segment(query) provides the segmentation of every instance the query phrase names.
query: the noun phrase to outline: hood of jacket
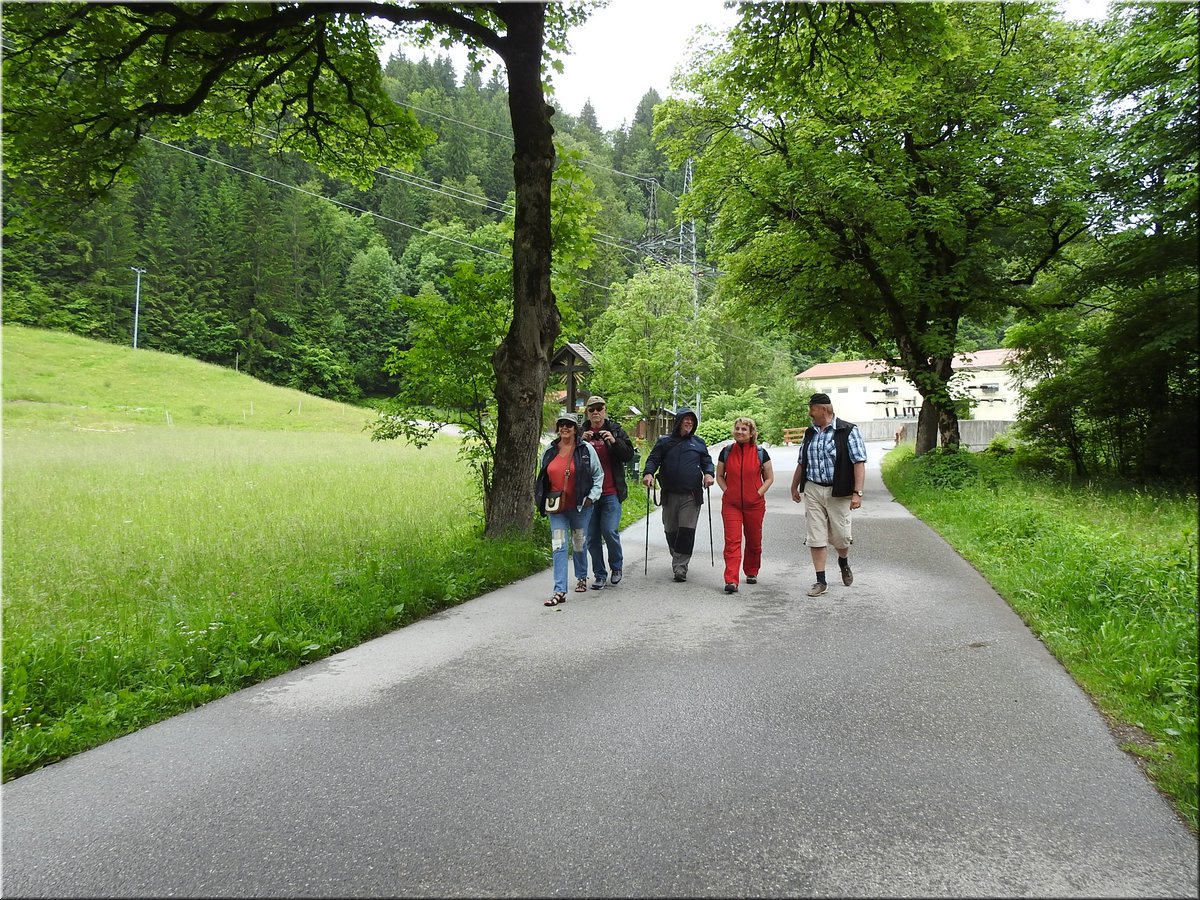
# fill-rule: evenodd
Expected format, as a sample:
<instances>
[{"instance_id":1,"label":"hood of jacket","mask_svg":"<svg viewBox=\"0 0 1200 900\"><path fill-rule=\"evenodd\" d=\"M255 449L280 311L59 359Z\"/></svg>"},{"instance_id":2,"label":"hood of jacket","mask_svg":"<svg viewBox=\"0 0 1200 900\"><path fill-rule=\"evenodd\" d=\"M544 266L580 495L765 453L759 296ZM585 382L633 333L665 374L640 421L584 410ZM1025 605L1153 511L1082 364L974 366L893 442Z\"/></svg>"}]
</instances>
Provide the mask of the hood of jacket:
<instances>
[{"instance_id":1,"label":"hood of jacket","mask_svg":"<svg viewBox=\"0 0 1200 900\"><path fill-rule=\"evenodd\" d=\"M689 416L694 420L695 424L691 434L695 435L699 426L699 416L689 407L684 406L678 408L675 414L672 432L676 437L682 437L681 430L681 426L684 418Z\"/></svg>"}]
</instances>

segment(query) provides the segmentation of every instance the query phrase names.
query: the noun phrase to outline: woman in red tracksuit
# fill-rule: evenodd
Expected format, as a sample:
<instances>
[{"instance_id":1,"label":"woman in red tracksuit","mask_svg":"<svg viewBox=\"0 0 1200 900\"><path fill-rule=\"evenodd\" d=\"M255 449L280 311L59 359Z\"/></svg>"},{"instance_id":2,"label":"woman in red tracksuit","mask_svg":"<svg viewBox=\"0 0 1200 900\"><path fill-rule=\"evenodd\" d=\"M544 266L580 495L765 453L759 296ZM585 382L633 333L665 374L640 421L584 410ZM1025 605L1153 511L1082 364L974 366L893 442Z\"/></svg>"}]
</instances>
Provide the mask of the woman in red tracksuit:
<instances>
[{"instance_id":1,"label":"woman in red tracksuit","mask_svg":"<svg viewBox=\"0 0 1200 900\"><path fill-rule=\"evenodd\" d=\"M765 494L773 482L773 465L766 450L757 446L757 429L753 418L739 417L733 425L733 443L720 450L716 469L716 481L722 491L722 518L724 527L725 593L738 591L739 567L744 567L747 583L755 584L761 566L762 548L762 528L765 512ZM743 560L743 531L745 536L745 547Z\"/></svg>"}]
</instances>

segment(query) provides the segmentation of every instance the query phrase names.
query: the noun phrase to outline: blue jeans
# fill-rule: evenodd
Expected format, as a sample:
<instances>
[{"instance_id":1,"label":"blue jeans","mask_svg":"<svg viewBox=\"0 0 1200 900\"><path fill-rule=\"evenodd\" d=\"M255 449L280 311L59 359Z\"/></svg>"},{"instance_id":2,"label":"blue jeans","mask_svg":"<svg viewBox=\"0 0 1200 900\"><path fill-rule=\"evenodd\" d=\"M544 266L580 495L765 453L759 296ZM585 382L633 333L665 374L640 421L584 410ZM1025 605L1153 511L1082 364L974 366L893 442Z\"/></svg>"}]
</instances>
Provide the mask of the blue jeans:
<instances>
[{"instance_id":1,"label":"blue jeans","mask_svg":"<svg viewBox=\"0 0 1200 900\"><path fill-rule=\"evenodd\" d=\"M573 559L576 579L587 579L586 537L594 506L589 505L581 509L573 507L562 513L549 513L553 558L554 592L566 592L568 577L568 551Z\"/></svg>"},{"instance_id":2,"label":"blue jeans","mask_svg":"<svg viewBox=\"0 0 1200 900\"><path fill-rule=\"evenodd\" d=\"M594 576L598 580L606 580L609 573L605 566L604 547L608 548L608 561L612 571L619 571L623 569L623 550L620 539L619 531L622 509L621 504L616 494L602 495L595 505L588 531L587 547L591 558Z\"/></svg>"}]
</instances>

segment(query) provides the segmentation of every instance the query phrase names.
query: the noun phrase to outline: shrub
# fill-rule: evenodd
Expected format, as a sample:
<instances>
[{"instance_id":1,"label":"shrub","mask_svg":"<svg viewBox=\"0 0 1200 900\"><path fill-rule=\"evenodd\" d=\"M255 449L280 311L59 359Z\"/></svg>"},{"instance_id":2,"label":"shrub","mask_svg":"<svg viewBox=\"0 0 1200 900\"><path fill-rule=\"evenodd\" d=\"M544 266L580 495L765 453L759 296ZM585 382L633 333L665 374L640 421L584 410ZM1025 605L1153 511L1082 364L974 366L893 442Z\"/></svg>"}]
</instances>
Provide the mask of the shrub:
<instances>
[{"instance_id":1,"label":"shrub","mask_svg":"<svg viewBox=\"0 0 1200 900\"><path fill-rule=\"evenodd\" d=\"M973 462L971 452L964 450L950 450L939 447L917 458L918 476L921 483L941 489L957 490L978 484L979 480L977 469Z\"/></svg>"},{"instance_id":2,"label":"shrub","mask_svg":"<svg viewBox=\"0 0 1200 900\"><path fill-rule=\"evenodd\" d=\"M723 418L715 419L706 417L697 429L697 434L710 446L718 444L731 438L733 422L733 418Z\"/></svg>"}]
</instances>

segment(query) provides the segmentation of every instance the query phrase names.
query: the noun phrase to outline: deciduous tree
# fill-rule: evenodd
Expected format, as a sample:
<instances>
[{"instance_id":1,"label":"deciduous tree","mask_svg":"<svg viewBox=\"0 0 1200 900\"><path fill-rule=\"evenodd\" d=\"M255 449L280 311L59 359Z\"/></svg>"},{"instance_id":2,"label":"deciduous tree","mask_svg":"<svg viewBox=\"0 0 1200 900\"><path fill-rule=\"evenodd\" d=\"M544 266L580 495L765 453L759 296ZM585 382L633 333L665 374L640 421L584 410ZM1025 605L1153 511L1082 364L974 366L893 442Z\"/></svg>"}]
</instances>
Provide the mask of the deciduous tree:
<instances>
[{"instance_id":1,"label":"deciduous tree","mask_svg":"<svg viewBox=\"0 0 1200 900\"><path fill-rule=\"evenodd\" d=\"M606 395L611 409L619 409L629 405L638 406L645 414L687 399L718 364L715 344L707 330L705 319L694 307L691 275L685 267L653 267L635 275L627 282L614 286L610 305L593 327L590 345L597 355L591 382Z\"/></svg>"},{"instance_id":2,"label":"deciduous tree","mask_svg":"<svg viewBox=\"0 0 1200 900\"><path fill-rule=\"evenodd\" d=\"M1193 4L1115 4L1102 28L1104 42L1093 73L1105 134L1105 165L1098 170L1102 217L1095 234L1052 285L1059 296L1078 302L1067 314L1024 321L1010 331L1010 341L1022 350L1021 370L1032 378L1020 423L1025 439L1053 453L1064 453L1080 476L1104 471L1141 479L1197 477L1199 377L1197 300L1200 282L1198 244L1200 144L1200 63L1197 51L1197 7Z\"/></svg>"},{"instance_id":3,"label":"deciduous tree","mask_svg":"<svg viewBox=\"0 0 1200 900\"><path fill-rule=\"evenodd\" d=\"M585 16L584 4L339 2L335 3L87 4L11 4L4 10L4 146L6 167L42 188L41 199L53 202L65 194L90 199L123 177L151 127L164 140L198 134L235 142L260 141L277 150L295 152L361 187L368 186L378 165L407 166L428 137L409 112L391 101L383 90L374 21L418 30L423 38L464 43L475 57L489 49L502 59L507 75L516 205L513 245L513 314L509 330L492 355L498 402L498 466L486 513L486 533L527 532L533 524L532 478L540 432L540 410L560 317L550 286L550 191L555 155L542 78L547 48L562 48L567 28ZM245 333L259 360L266 332L262 313L254 308Z\"/></svg>"},{"instance_id":4,"label":"deciduous tree","mask_svg":"<svg viewBox=\"0 0 1200 900\"><path fill-rule=\"evenodd\" d=\"M713 217L712 243L728 276L724 290L736 302L767 310L784 326L816 343L837 342L842 350L884 361L912 381L924 397L916 450L959 443L958 422L950 386L963 319L986 324L1027 303L1026 287L1087 227L1089 179L1081 30L1062 22L1047 4L981 3L928 4L745 4L728 52L699 61L685 83L695 100L669 100L659 108L656 130L675 164L695 154L695 189L682 214Z\"/></svg>"}]
</instances>

